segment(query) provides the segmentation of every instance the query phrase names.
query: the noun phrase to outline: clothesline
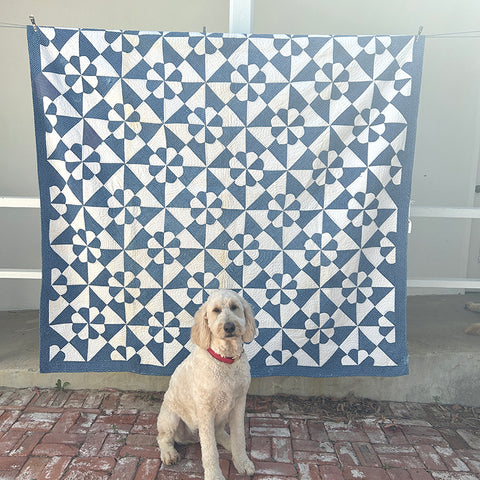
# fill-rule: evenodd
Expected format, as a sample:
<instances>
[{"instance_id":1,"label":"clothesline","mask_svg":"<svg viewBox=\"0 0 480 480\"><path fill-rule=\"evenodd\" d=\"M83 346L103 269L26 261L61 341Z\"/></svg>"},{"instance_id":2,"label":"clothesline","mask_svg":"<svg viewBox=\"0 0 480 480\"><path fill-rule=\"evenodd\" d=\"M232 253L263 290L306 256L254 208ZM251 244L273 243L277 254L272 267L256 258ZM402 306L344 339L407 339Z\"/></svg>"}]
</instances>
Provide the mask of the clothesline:
<instances>
[{"instance_id":1,"label":"clothesline","mask_svg":"<svg viewBox=\"0 0 480 480\"><path fill-rule=\"evenodd\" d=\"M435 34L421 35L426 38L441 39L466 38L480 38L480 30L471 30L473 31L451 32L439 33ZM27 25L7 22L0 21L0 28L22 28L22 29L27 27Z\"/></svg>"}]
</instances>

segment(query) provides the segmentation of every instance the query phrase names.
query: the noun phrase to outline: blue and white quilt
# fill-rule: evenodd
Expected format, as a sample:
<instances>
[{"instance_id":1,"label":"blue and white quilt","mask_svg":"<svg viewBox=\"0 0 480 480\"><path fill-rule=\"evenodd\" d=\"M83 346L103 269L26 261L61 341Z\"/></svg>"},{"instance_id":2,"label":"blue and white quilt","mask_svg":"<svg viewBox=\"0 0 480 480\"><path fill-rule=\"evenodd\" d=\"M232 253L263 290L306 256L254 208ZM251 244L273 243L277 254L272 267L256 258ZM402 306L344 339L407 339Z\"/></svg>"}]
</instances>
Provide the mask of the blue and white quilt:
<instances>
[{"instance_id":1,"label":"blue and white quilt","mask_svg":"<svg viewBox=\"0 0 480 480\"><path fill-rule=\"evenodd\" d=\"M405 375L408 371L405 324L407 223L424 39L407 36L244 35L124 31L28 27L28 35L35 115L42 226L43 278L41 302L41 371L127 371L168 376L190 351L189 335L194 313L214 288L229 288L240 292L253 307L260 334L246 348L254 376L290 375L294 376Z\"/></svg>"}]
</instances>

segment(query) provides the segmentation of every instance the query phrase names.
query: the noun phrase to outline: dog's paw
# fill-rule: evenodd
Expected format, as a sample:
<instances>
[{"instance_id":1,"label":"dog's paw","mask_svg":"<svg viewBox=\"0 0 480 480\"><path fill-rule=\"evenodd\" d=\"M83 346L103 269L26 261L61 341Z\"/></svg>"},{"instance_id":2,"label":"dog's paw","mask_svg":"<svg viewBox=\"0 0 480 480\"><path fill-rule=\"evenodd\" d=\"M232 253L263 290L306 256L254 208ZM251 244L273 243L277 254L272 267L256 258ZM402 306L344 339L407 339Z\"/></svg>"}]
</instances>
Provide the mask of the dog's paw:
<instances>
[{"instance_id":1,"label":"dog's paw","mask_svg":"<svg viewBox=\"0 0 480 480\"><path fill-rule=\"evenodd\" d=\"M237 461L234 460L234 465L238 473L242 475L253 475L255 472L255 467L252 461L246 456L242 458Z\"/></svg>"},{"instance_id":2,"label":"dog's paw","mask_svg":"<svg viewBox=\"0 0 480 480\"><path fill-rule=\"evenodd\" d=\"M168 448L170 449L165 449L161 450L161 460L163 464L168 465L172 465L176 463L180 460L180 456L178 452L173 448Z\"/></svg>"}]
</instances>

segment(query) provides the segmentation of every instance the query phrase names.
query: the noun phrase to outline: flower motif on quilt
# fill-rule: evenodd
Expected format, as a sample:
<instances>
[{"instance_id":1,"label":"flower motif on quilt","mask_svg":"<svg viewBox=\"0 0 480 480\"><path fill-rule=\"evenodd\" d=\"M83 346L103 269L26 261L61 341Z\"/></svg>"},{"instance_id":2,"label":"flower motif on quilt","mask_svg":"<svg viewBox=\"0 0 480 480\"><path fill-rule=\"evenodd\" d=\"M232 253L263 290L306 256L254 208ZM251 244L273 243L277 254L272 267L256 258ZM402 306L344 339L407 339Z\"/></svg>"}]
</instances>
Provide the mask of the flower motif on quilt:
<instances>
[{"instance_id":1,"label":"flower motif on quilt","mask_svg":"<svg viewBox=\"0 0 480 480\"><path fill-rule=\"evenodd\" d=\"M163 184L166 182L170 183L174 182L183 175L183 156L178 153L175 148L171 147L166 148L162 147L149 157L149 173L153 176L158 183Z\"/></svg>"},{"instance_id":2,"label":"flower motif on quilt","mask_svg":"<svg viewBox=\"0 0 480 480\"><path fill-rule=\"evenodd\" d=\"M108 279L109 293L114 300L118 303L133 303L140 295L140 288L141 282L132 271L118 271L113 276Z\"/></svg>"},{"instance_id":3,"label":"flower motif on quilt","mask_svg":"<svg viewBox=\"0 0 480 480\"><path fill-rule=\"evenodd\" d=\"M51 205L55 210L58 215L55 217L57 218L63 215L67 212L66 198L64 194L58 186L54 185L49 187L50 201Z\"/></svg>"},{"instance_id":4,"label":"flower motif on quilt","mask_svg":"<svg viewBox=\"0 0 480 480\"><path fill-rule=\"evenodd\" d=\"M230 91L236 95L237 99L242 102L249 101L255 101L265 90L265 86L266 76L264 72L261 72L257 64L251 64L249 65L240 65L237 70L234 70L231 75Z\"/></svg>"},{"instance_id":5,"label":"flower motif on quilt","mask_svg":"<svg viewBox=\"0 0 480 480\"><path fill-rule=\"evenodd\" d=\"M96 65L92 64L89 58L85 56L72 56L69 62L65 66L65 82L75 93L79 94L83 93L88 94L92 93L98 84L97 71Z\"/></svg>"},{"instance_id":6,"label":"flower motif on quilt","mask_svg":"<svg viewBox=\"0 0 480 480\"><path fill-rule=\"evenodd\" d=\"M210 225L214 224L222 215L222 201L214 192L199 192L197 196L192 199L190 203L190 213L193 219L197 221L198 224L203 225L207 224Z\"/></svg>"},{"instance_id":7,"label":"flower motif on quilt","mask_svg":"<svg viewBox=\"0 0 480 480\"><path fill-rule=\"evenodd\" d=\"M148 333L156 343L171 343L174 339L178 337L180 333L179 322L172 312L167 312L161 313L157 312L154 316L150 317L148 321Z\"/></svg>"},{"instance_id":8,"label":"flower motif on quilt","mask_svg":"<svg viewBox=\"0 0 480 480\"><path fill-rule=\"evenodd\" d=\"M208 291L220 288L219 287L219 280L215 277L213 273L209 272L197 272L187 280L187 295L193 301L199 305L204 302L204 294Z\"/></svg>"},{"instance_id":9,"label":"flower motif on quilt","mask_svg":"<svg viewBox=\"0 0 480 480\"><path fill-rule=\"evenodd\" d=\"M147 80L146 87L155 97L160 98L172 99L183 91L182 79L182 75L181 71L177 69L173 63L157 63L147 72L146 76Z\"/></svg>"},{"instance_id":10,"label":"flower motif on quilt","mask_svg":"<svg viewBox=\"0 0 480 480\"><path fill-rule=\"evenodd\" d=\"M237 234L228 244L228 256L230 260L232 260L235 265L239 266L246 265L250 265L258 258L259 254L258 247L259 249L259 242L253 238L253 236L249 234Z\"/></svg>"},{"instance_id":11,"label":"flower motif on quilt","mask_svg":"<svg viewBox=\"0 0 480 480\"><path fill-rule=\"evenodd\" d=\"M123 104L117 103L108 113L108 129L113 134L116 139L123 139L132 140L141 130L140 115L131 104Z\"/></svg>"},{"instance_id":12,"label":"flower motif on quilt","mask_svg":"<svg viewBox=\"0 0 480 480\"><path fill-rule=\"evenodd\" d=\"M74 253L82 263L93 263L101 257L101 242L96 236L94 232L82 229L81 229L72 237L73 249Z\"/></svg>"},{"instance_id":13,"label":"flower motif on quilt","mask_svg":"<svg viewBox=\"0 0 480 480\"><path fill-rule=\"evenodd\" d=\"M230 169L229 168L230 175L234 181L235 185L242 187L247 185L247 186L251 187L261 181L264 175L263 168L264 170L264 163L255 152L238 152L235 156L231 158L229 163Z\"/></svg>"},{"instance_id":14,"label":"flower motif on quilt","mask_svg":"<svg viewBox=\"0 0 480 480\"><path fill-rule=\"evenodd\" d=\"M305 323L305 334L306 336L312 344L324 344L328 342L333 336L335 332L335 328L334 321L327 313L314 313Z\"/></svg>"},{"instance_id":15,"label":"flower motif on quilt","mask_svg":"<svg viewBox=\"0 0 480 480\"><path fill-rule=\"evenodd\" d=\"M373 193L366 193L359 192L355 194L354 198L350 199L348 203L348 211L347 216L355 227L368 226L374 221L378 214L379 201Z\"/></svg>"},{"instance_id":16,"label":"flower motif on quilt","mask_svg":"<svg viewBox=\"0 0 480 480\"><path fill-rule=\"evenodd\" d=\"M349 87L349 73L341 63L328 63L315 73L315 89L319 94L322 100L339 100L347 91Z\"/></svg>"},{"instance_id":17,"label":"flower motif on quilt","mask_svg":"<svg viewBox=\"0 0 480 480\"><path fill-rule=\"evenodd\" d=\"M100 156L90 145L82 145L77 143L72 145L71 149L65 152L65 163L67 169L75 180L83 180L81 179L90 180L95 175L99 173L101 169L100 162Z\"/></svg>"},{"instance_id":18,"label":"flower motif on quilt","mask_svg":"<svg viewBox=\"0 0 480 480\"><path fill-rule=\"evenodd\" d=\"M277 305L281 304L285 305L289 303L297 297L297 281L293 280L291 274L281 274L279 273L274 275L266 281L266 295L272 304Z\"/></svg>"},{"instance_id":19,"label":"flower motif on quilt","mask_svg":"<svg viewBox=\"0 0 480 480\"><path fill-rule=\"evenodd\" d=\"M153 258L154 262L158 264L172 264L176 258L180 255L180 240L170 231L165 232L157 232L148 240L147 245L148 248L147 253L150 258Z\"/></svg>"},{"instance_id":20,"label":"flower motif on quilt","mask_svg":"<svg viewBox=\"0 0 480 480\"><path fill-rule=\"evenodd\" d=\"M188 42L189 46L193 48L194 51L197 55L202 56L205 54L210 55L216 53L223 45L223 38L216 36L211 36L199 35L197 36L190 36Z\"/></svg>"},{"instance_id":21,"label":"flower motif on quilt","mask_svg":"<svg viewBox=\"0 0 480 480\"><path fill-rule=\"evenodd\" d=\"M303 137L305 132L304 127L305 120L296 109L280 109L277 114L274 115L271 120L271 130L272 136L276 138L278 143L282 145L285 144L294 145L299 139Z\"/></svg>"},{"instance_id":22,"label":"flower motif on quilt","mask_svg":"<svg viewBox=\"0 0 480 480\"><path fill-rule=\"evenodd\" d=\"M364 303L367 299L373 295L372 280L365 272L360 271L360 272L352 274L342 282L342 294L350 304L360 303Z\"/></svg>"},{"instance_id":23,"label":"flower motif on quilt","mask_svg":"<svg viewBox=\"0 0 480 480\"><path fill-rule=\"evenodd\" d=\"M331 234L327 232L323 233L314 233L310 238L306 240L304 245L305 251L305 259L312 265L317 267L320 266L328 266L337 259L337 254L338 242L334 240Z\"/></svg>"},{"instance_id":24,"label":"flower motif on quilt","mask_svg":"<svg viewBox=\"0 0 480 480\"><path fill-rule=\"evenodd\" d=\"M329 151L323 151L312 161L312 175L314 180L321 185L328 184L332 184L343 176L344 172L343 168L344 164L343 158L338 155L333 149Z\"/></svg>"},{"instance_id":25,"label":"flower motif on quilt","mask_svg":"<svg viewBox=\"0 0 480 480\"><path fill-rule=\"evenodd\" d=\"M108 215L119 225L126 224L130 224L141 214L141 201L139 197L135 195L133 191L129 189L117 189L112 196L108 198L107 202L108 208Z\"/></svg>"},{"instance_id":26,"label":"flower motif on quilt","mask_svg":"<svg viewBox=\"0 0 480 480\"><path fill-rule=\"evenodd\" d=\"M356 38L359 45L367 54L372 55L380 55L384 53L387 48L391 46L391 37L387 36L376 36L374 37L360 36Z\"/></svg>"},{"instance_id":27,"label":"flower motif on quilt","mask_svg":"<svg viewBox=\"0 0 480 480\"><path fill-rule=\"evenodd\" d=\"M213 143L222 136L223 130L223 120L213 107L202 108L198 107L188 116L188 131L198 143Z\"/></svg>"},{"instance_id":28,"label":"flower motif on quilt","mask_svg":"<svg viewBox=\"0 0 480 480\"><path fill-rule=\"evenodd\" d=\"M105 332L105 317L102 315L97 307L91 307L87 308L80 308L79 311L74 313L71 318L72 320L72 326L73 330L81 340L96 339Z\"/></svg>"},{"instance_id":29,"label":"flower motif on quilt","mask_svg":"<svg viewBox=\"0 0 480 480\"><path fill-rule=\"evenodd\" d=\"M275 38L273 44L274 47L282 56L287 57L297 56L301 54L303 50L307 47L309 42L307 37L302 37L294 38L288 37L283 38Z\"/></svg>"},{"instance_id":30,"label":"flower motif on quilt","mask_svg":"<svg viewBox=\"0 0 480 480\"><path fill-rule=\"evenodd\" d=\"M353 133L357 138L358 142L364 144L377 141L380 136L385 132L385 117L377 108L365 109L355 117L354 124Z\"/></svg>"},{"instance_id":31,"label":"flower motif on quilt","mask_svg":"<svg viewBox=\"0 0 480 480\"><path fill-rule=\"evenodd\" d=\"M293 194L277 194L275 198L269 201L268 206L268 212L267 217L272 223L274 227L279 228L292 226L295 221L299 219L300 215L300 203Z\"/></svg>"}]
</instances>

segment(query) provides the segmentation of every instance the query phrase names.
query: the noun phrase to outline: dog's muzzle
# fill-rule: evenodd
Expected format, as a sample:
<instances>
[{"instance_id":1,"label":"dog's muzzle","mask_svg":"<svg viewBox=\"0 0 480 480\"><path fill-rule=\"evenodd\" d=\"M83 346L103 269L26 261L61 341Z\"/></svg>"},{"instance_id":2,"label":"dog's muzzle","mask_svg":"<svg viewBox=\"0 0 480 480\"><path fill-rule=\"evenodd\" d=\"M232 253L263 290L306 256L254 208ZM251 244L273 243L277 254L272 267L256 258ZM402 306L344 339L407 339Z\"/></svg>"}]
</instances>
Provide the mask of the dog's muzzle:
<instances>
[{"instance_id":1,"label":"dog's muzzle","mask_svg":"<svg viewBox=\"0 0 480 480\"><path fill-rule=\"evenodd\" d=\"M232 322L226 322L223 327L225 332L227 336L233 336L235 331L235 324Z\"/></svg>"}]
</instances>

